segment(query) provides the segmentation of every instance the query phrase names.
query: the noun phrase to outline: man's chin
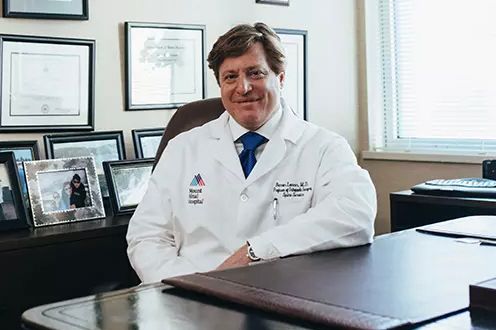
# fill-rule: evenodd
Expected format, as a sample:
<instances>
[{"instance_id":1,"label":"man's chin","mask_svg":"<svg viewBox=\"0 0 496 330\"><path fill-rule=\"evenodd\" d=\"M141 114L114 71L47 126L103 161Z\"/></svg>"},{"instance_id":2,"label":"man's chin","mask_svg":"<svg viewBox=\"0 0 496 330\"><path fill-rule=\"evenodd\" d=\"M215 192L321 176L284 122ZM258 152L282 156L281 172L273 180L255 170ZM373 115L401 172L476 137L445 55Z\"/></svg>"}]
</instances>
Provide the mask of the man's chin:
<instances>
[{"instance_id":1,"label":"man's chin","mask_svg":"<svg viewBox=\"0 0 496 330\"><path fill-rule=\"evenodd\" d=\"M252 131L256 130L262 126L265 122L260 116L244 116L236 120L239 124L247 129Z\"/></svg>"}]
</instances>

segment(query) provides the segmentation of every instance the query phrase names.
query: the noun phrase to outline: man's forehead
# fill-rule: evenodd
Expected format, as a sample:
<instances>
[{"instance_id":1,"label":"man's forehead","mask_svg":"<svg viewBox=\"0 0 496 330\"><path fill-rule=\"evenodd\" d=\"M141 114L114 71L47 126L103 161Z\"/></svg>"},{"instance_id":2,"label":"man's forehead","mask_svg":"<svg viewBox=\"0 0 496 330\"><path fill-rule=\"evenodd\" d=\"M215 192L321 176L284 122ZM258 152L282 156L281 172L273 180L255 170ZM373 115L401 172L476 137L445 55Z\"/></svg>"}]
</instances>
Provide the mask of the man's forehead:
<instances>
[{"instance_id":1,"label":"man's forehead","mask_svg":"<svg viewBox=\"0 0 496 330\"><path fill-rule=\"evenodd\" d=\"M267 60L264 48L259 42L253 45L242 54L238 56L229 57L225 58L220 67L220 71L229 71L233 70L235 71L242 70L246 70L252 68L257 68L265 66L268 66Z\"/></svg>"},{"instance_id":2,"label":"man's forehead","mask_svg":"<svg viewBox=\"0 0 496 330\"><path fill-rule=\"evenodd\" d=\"M227 64L220 69L221 72L243 71L249 71L255 69L265 68L267 66L263 64L265 63L261 63L253 64L247 63L244 65L231 65Z\"/></svg>"}]
</instances>

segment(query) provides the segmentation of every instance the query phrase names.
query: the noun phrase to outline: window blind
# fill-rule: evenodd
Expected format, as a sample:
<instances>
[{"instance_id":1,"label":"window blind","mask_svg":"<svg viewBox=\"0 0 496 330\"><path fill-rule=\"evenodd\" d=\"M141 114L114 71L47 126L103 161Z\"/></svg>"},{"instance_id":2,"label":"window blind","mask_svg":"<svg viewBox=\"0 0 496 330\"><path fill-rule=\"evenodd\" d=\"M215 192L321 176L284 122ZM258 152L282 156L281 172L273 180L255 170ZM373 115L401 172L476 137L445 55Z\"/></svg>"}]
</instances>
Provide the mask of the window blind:
<instances>
[{"instance_id":1,"label":"window blind","mask_svg":"<svg viewBox=\"0 0 496 330\"><path fill-rule=\"evenodd\" d=\"M382 70L381 75L384 124L381 126L383 138L377 148L389 150L429 151L473 153L496 153L496 0L379 0L380 45Z\"/></svg>"}]
</instances>

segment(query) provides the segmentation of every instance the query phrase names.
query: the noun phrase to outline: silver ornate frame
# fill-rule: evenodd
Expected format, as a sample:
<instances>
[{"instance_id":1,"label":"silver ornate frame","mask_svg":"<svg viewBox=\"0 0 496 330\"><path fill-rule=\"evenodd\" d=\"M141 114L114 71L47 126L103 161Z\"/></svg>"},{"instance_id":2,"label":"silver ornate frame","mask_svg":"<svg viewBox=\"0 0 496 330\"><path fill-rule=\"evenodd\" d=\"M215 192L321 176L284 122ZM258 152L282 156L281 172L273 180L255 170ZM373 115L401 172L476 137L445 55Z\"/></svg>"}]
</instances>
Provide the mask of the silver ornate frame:
<instances>
[{"instance_id":1,"label":"silver ornate frame","mask_svg":"<svg viewBox=\"0 0 496 330\"><path fill-rule=\"evenodd\" d=\"M96 170L95 161L93 157L77 157L73 158L67 158L47 160L31 161L24 162L24 165L33 219L33 225L37 227L85 220L96 219L105 217L105 211ZM91 200L91 206L84 207L59 211L44 212L42 204L42 198L38 174L42 173L73 170L85 169L87 176L89 193Z\"/></svg>"}]
</instances>

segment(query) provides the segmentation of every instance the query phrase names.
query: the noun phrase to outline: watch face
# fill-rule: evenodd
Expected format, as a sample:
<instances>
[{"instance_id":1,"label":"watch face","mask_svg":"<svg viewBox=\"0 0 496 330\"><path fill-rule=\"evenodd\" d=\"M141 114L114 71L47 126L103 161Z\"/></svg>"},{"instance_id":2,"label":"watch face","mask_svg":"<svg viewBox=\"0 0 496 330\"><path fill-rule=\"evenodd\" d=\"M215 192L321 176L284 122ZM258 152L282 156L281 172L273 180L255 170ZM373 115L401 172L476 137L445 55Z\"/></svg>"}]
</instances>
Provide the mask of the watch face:
<instances>
[{"instance_id":1,"label":"watch face","mask_svg":"<svg viewBox=\"0 0 496 330\"><path fill-rule=\"evenodd\" d=\"M251 260L256 261L260 260L260 258L256 256L251 246L249 246L248 249L248 256Z\"/></svg>"}]
</instances>

